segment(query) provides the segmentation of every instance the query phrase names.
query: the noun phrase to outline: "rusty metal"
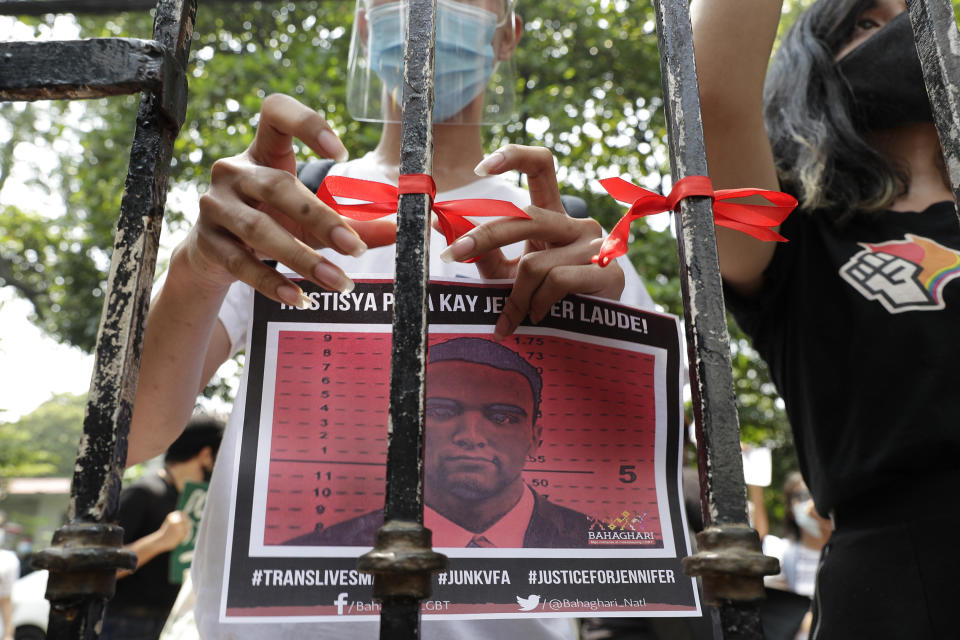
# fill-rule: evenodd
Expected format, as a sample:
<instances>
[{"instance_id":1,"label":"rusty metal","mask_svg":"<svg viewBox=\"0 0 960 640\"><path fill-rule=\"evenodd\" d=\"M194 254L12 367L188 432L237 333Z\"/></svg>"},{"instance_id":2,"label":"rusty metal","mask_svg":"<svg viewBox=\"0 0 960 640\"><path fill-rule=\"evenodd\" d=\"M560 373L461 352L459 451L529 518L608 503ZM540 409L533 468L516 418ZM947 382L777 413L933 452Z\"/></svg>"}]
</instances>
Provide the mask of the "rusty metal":
<instances>
[{"instance_id":1,"label":"rusty metal","mask_svg":"<svg viewBox=\"0 0 960 640\"><path fill-rule=\"evenodd\" d=\"M14 42L0 44L0 100L17 100L30 101L56 99L81 99L107 97L147 91L160 97L161 108L166 116L180 127L185 116L187 83L183 64L165 47L156 41L121 38L99 38L87 40L42 42Z\"/></svg>"},{"instance_id":2,"label":"rusty metal","mask_svg":"<svg viewBox=\"0 0 960 640\"><path fill-rule=\"evenodd\" d=\"M377 532L375 549L359 559L357 569L374 574L374 596L382 601L380 632L381 640L413 640L419 637L421 600L429 596L432 573L446 569L446 557L431 550L431 533L423 525L423 457L427 335L427 285L429 278L429 248L431 196L419 192L399 195L393 318L393 332L384 526ZM436 0L410 0L407 9L407 37L404 55L404 81L401 129L401 174L428 174L432 171L433 137L432 125L434 48Z\"/></svg>"},{"instance_id":3,"label":"rusty metal","mask_svg":"<svg viewBox=\"0 0 960 640\"><path fill-rule=\"evenodd\" d=\"M128 174L125 185L97 345L95 362L71 493L68 524L57 531L52 547L36 554L36 566L51 569L46 594L52 605L47 635L53 638L97 638L107 599L113 596L117 570L135 568L136 556L122 549L122 529L111 523L117 510L145 323L166 196L172 150L186 111L186 67L196 11L196 0L161 0L157 6L153 41L119 39L33 44L9 43L0 48L0 97L7 99L83 98L142 91Z\"/></svg>"},{"instance_id":4,"label":"rusty metal","mask_svg":"<svg viewBox=\"0 0 960 640\"><path fill-rule=\"evenodd\" d=\"M939 136L955 202L960 204L960 38L951 0L908 0L907 4L932 112ZM956 211L960 219L960 205Z\"/></svg>"},{"instance_id":5,"label":"rusty metal","mask_svg":"<svg viewBox=\"0 0 960 640\"><path fill-rule=\"evenodd\" d=\"M702 506L707 529L698 538L702 549L683 563L687 574L701 576L708 603L716 607L725 638L763 638L758 609L750 602L762 596L762 575L777 573L778 562L761 554L758 535L748 527L745 489L726 319L719 268L711 199L693 196L682 201L676 221L693 404L697 432ZM684 0L655 0L658 41L673 181L694 175L708 175L688 3Z\"/></svg>"},{"instance_id":6,"label":"rusty metal","mask_svg":"<svg viewBox=\"0 0 960 640\"><path fill-rule=\"evenodd\" d=\"M778 563L775 559L759 553L760 543L758 533L746 524L729 524L722 526L708 527L697 534L698 553L683 559L683 570L689 575L704 576L704 595L707 602L716 603L724 600L746 602L764 599L763 576L778 573ZM743 580L742 576L756 578L753 580Z\"/></svg>"},{"instance_id":7,"label":"rusty metal","mask_svg":"<svg viewBox=\"0 0 960 640\"><path fill-rule=\"evenodd\" d=\"M79 14L98 14L115 13L131 11L143 11L153 9L157 4L155 0L0 0L0 15L10 15L31 16L62 13ZM206 4L221 3L249 4L262 0L205 0Z\"/></svg>"}]
</instances>

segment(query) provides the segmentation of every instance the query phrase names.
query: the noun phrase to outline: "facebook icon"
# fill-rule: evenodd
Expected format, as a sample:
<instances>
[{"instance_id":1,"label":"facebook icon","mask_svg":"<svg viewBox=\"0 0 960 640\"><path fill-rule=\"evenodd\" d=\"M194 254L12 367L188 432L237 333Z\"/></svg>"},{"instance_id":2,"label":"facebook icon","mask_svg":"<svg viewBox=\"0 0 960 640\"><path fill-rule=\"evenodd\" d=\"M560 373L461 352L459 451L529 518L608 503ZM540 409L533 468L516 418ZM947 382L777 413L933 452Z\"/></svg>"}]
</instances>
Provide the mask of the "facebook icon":
<instances>
[{"instance_id":1,"label":"facebook icon","mask_svg":"<svg viewBox=\"0 0 960 640\"><path fill-rule=\"evenodd\" d=\"M348 593L343 592L338 594L338 598L333 603L337 608L337 615L343 615L343 608L347 603Z\"/></svg>"}]
</instances>

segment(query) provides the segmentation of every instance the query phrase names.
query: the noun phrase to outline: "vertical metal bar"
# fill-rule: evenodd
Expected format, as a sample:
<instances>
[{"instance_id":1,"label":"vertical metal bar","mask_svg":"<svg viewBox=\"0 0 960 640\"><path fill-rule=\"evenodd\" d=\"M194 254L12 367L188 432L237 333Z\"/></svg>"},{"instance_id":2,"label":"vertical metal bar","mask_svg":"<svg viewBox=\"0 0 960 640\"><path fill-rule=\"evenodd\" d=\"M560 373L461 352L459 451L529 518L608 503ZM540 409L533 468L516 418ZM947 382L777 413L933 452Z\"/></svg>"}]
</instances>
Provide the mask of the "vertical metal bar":
<instances>
[{"instance_id":1,"label":"vertical metal bar","mask_svg":"<svg viewBox=\"0 0 960 640\"><path fill-rule=\"evenodd\" d=\"M945 161L956 203L960 203L960 37L951 0L908 0L907 4L914 33L916 46L921 63L926 87L944 155ZM960 219L960 205L956 211Z\"/></svg>"},{"instance_id":2,"label":"vertical metal bar","mask_svg":"<svg viewBox=\"0 0 960 640\"><path fill-rule=\"evenodd\" d=\"M399 199L394 294L393 337L384 525L377 533L374 549L359 559L358 569L374 574L373 595L382 601L380 635L381 640L413 640L419 637L420 603L430 595L432 573L446 567L446 557L432 550L431 532L423 526L423 445L427 336L427 285L429 278L429 247L431 195L401 194ZM432 171L433 137L432 125L434 48L436 0L409 0L404 68L400 174L428 174Z\"/></svg>"},{"instance_id":3,"label":"vertical metal bar","mask_svg":"<svg viewBox=\"0 0 960 640\"><path fill-rule=\"evenodd\" d=\"M57 531L51 548L41 552L38 564L51 570L46 593L51 605L49 636L55 638L97 638L107 599L114 594L116 569L136 567L136 557L121 550L122 530L112 523L117 509L144 330L165 201L173 146L186 110L186 62L193 31L197 0L160 0L154 26L154 39L170 54L163 91L144 93L141 99L98 338L95 363L68 511L69 523Z\"/></svg>"},{"instance_id":4,"label":"vertical metal bar","mask_svg":"<svg viewBox=\"0 0 960 640\"><path fill-rule=\"evenodd\" d=\"M711 199L704 197L683 199L676 219L686 331L691 374L692 397L697 431L703 511L707 528L698 537L700 551L683 562L687 573L702 576L706 600L717 607L725 639L764 637L754 601L763 597L762 574L776 572L776 560L761 555L758 534L747 525L746 494L740 450L738 417L733 389L732 367L715 237ZM662 80L672 171L675 181L691 175L708 175L689 11L687 0L655 0Z\"/></svg>"}]
</instances>

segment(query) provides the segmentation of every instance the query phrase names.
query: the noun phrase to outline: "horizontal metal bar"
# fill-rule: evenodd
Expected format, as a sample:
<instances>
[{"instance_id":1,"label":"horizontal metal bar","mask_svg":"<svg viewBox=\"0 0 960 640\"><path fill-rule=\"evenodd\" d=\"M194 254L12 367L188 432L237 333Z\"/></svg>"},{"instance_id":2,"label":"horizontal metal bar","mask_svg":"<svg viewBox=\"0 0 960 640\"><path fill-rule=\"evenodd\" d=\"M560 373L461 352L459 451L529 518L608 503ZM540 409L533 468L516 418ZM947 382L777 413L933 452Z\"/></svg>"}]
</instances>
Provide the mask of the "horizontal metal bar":
<instances>
[{"instance_id":1,"label":"horizontal metal bar","mask_svg":"<svg viewBox=\"0 0 960 640\"><path fill-rule=\"evenodd\" d=\"M153 9L158 3L154 0L0 0L0 15L11 15L30 16L60 13L85 14L114 13L132 11L147 11ZM207 5L214 2L225 3L249 4L261 0L203 0Z\"/></svg>"},{"instance_id":2,"label":"horizontal metal bar","mask_svg":"<svg viewBox=\"0 0 960 640\"><path fill-rule=\"evenodd\" d=\"M17 100L80 99L106 97L141 92L151 92L159 96L164 112L178 127L182 124L186 107L186 79L181 63L156 41L124 38L98 38L83 40L35 42L12 42L0 44L0 100Z\"/></svg>"},{"instance_id":3,"label":"horizontal metal bar","mask_svg":"<svg viewBox=\"0 0 960 640\"><path fill-rule=\"evenodd\" d=\"M33 42L13 42L0 44L0 100L32 100L94 98L133 93L145 90L159 89L162 83L163 50L155 41L121 38L103 38L86 40Z\"/></svg>"}]
</instances>

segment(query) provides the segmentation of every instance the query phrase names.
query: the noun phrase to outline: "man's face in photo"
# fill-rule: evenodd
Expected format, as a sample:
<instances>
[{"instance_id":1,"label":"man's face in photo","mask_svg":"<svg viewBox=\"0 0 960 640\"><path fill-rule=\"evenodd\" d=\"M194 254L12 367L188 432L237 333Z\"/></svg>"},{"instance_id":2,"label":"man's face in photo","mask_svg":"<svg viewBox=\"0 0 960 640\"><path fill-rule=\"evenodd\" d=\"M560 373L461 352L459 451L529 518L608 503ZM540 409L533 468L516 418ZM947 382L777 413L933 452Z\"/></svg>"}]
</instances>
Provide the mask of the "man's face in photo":
<instances>
[{"instance_id":1,"label":"man's face in photo","mask_svg":"<svg viewBox=\"0 0 960 640\"><path fill-rule=\"evenodd\" d=\"M426 430L425 470L433 491L446 491L466 501L484 500L498 495L511 485L518 482L528 456L536 450L539 438L539 429L535 424L533 391L527 378L519 372L499 369L488 365L454 360L431 363L427 369Z\"/></svg>"}]
</instances>

